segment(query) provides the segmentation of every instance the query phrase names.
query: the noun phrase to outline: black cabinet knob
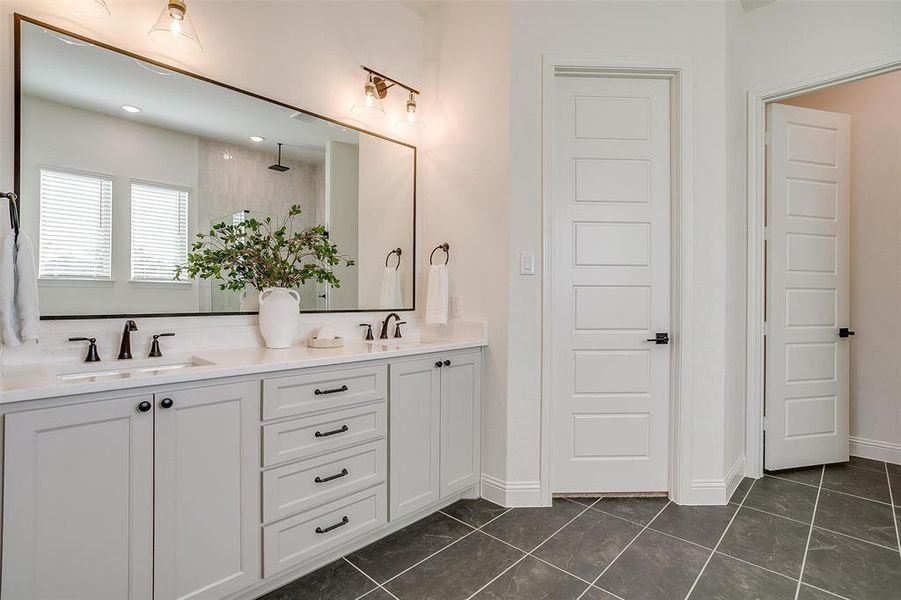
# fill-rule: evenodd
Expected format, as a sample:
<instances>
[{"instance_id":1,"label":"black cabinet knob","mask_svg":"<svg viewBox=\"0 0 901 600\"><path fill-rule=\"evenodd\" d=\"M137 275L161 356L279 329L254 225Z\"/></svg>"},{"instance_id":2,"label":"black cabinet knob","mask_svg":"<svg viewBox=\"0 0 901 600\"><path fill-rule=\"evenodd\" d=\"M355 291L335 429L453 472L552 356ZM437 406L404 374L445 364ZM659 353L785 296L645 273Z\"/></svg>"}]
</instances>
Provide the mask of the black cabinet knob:
<instances>
[{"instance_id":1,"label":"black cabinet knob","mask_svg":"<svg viewBox=\"0 0 901 600\"><path fill-rule=\"evenodd\" d=\"M137 407L140 412L147 412L151 410L152 406L153 405L149 402L147 401L143 401L139 403Z\"/></svg>"},{"instance_id":2,"label":"black cabinet knob","mask_svg":"<svg viewBox=\"0 0 901 600\"><path fill-rule=\"evenodd\" d=\"M441 361L437 361L435 364L436 369L437 368L441 368L443 364Z\"/></svg>"},{"instance_id":3,"label":"black cabinet knob","mask_svg":"<svg viewBox=\"0 0 901 600\"><path fill-rule=\"evenodd\" d=\"M445 366L449 366L451 365L451 361L449 360L444 360L443 365Z\"/></svg>"},{"instance_id":4,"label":"black cabinet knob","mask_svg":"<svg viewBox=\"0 0 901 600\"><path fill-rule=\"evenodd\" d=\"M174 403L172 399L170 398L164 398L160 403L160 405L163 409L167 409L172 407Z\"/></svg>"}]
</instances>

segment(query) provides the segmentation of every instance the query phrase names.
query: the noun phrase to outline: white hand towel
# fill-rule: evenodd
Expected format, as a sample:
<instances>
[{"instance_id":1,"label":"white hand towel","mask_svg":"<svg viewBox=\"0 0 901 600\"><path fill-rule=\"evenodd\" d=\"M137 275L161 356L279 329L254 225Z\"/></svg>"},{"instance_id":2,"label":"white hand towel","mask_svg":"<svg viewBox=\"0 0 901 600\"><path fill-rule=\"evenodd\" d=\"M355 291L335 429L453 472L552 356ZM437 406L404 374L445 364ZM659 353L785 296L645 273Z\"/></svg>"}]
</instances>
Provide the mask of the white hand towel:
<instances>
[{"instance_id":1,"label":"white hand towel","mask_svg":"<svg viewBox=\"0 0 901 600\"><path fill-rule=\"evenodd\" d=\"M41 333L39 303L34 251L30 238L25 233L20 231L17 242L16 263L16 295L15 299L16 309L19 320L19 337L23 342L39 340Z\"/></svg>"},{"instance_id":2,"label":"white hand towel","mask_svg":"<svg viewBox=\"0 0 901 600\"><path fill-rule=\"evenodd\" d=\"M435 324L446 325L448 321L449 287L447 266L443 264L431 266L429 272L426 313L426 324Z\"/></svg>"},{"instance_id":3,"label":"white hand towel","mask_svg":"<svg viewBox=\"0 0 901 600\"><path fill-rule=\"evenodd\" d=\"M15 304L16 290L15 273L16 251L13 231L9 230L3 241L0 251L0 341L7 346L18 346L21 342L19 335L18 317Z\"/></svg>"},{"instance_id":4,"label":"white hand towel","mask_svg":"<svg viewBox=\"0 0 901 600\"><path fill-rule=\"evenodd\" d=\"M400 271L390 266L385 268L383 274L380 297L380 309L398 309L403 308L401 277Z\"/></svg>"}]
</instances>

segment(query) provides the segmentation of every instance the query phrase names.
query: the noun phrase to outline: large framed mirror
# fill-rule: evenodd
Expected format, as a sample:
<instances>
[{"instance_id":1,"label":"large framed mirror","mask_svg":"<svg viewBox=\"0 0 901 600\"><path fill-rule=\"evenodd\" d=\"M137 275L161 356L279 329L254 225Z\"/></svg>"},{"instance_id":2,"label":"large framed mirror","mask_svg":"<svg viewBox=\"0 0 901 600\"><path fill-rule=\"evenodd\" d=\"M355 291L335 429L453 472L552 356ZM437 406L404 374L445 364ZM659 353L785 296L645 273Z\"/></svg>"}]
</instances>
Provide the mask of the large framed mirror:
<instances>
[{"instance_id":1,"label":"large framed mirror","mask_svg":"<svg viewBox=\"0 0 901 600\"><path fill-rule=\"evenodd\" d=\"M196 237L219 224L233 225L250 220L280 222L295 204L303 211L289 224L292 231L323 225L340 254L353 260L333 267L340 285L307 281L297 287L303 312L394 310L414 310L415 291L416 146L186 72L16 14L16 125L15 164L21 228L34 241L39 277L40 309L45 318L70 318L254 313L258 309L256 289L222 289L222 280L176 277L177 265L184 265Z\"/></svg>"}]
</instances>

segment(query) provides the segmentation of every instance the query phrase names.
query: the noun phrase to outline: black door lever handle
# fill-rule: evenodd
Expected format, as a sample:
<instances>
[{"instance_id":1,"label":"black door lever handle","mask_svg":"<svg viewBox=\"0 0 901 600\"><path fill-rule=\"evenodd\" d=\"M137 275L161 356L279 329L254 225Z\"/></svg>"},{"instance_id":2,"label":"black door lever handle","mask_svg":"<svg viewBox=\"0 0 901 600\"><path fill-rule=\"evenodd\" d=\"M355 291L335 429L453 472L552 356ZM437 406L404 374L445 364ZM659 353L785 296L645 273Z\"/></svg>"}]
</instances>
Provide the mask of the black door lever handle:
<instances>
[{"instance_id":1,"label":"black door lever handle","mask_svg":"<svg viewBox=\"0 0 901 600\"><path fill-rule=\"evenodd\" d=\"M839 329L839 337L842 338L847 338L855 335L855 332L846 327L843 327Z\"/></svg>"},{"instance_id":2,"label":"black door lever handle","mask_svg":"<svg viewBox=\"0 0 901 600\"><path fill-rule=\"evenodd\" d=\"M670 339L668 333L663 333L657 332L654 338L649 338L644 341L647 342L652 342L658 345L664 345L669 343Z\"/></svg>"}]
</instances>

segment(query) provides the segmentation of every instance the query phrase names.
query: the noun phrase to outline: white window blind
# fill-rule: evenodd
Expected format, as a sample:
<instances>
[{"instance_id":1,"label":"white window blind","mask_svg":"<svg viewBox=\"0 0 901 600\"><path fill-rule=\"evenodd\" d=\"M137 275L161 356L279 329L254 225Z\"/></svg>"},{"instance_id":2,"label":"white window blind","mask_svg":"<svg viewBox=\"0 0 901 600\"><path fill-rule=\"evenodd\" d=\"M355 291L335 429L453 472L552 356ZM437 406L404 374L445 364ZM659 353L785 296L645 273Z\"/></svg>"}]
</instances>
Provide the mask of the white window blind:
<instances>
[{"instance_id":1,"label":"white window blind","mask_svg":"<svg viewBox=\"0 0 901 600\"><path fill-rule=\"evenodd\" d=\"M111 242L112 180L91 175L45 169L40 170L40 230L39 275L43 278L103 279L111 277Z\"/></svg>"},{"instance_id":2,"label":"white window blind","mask_svg":"<svg viewBox=\"0 0 901 600\"><path fill-rule=\"evenodd\" d=\"M158 185L141 183L131 183L131 276L132 280L151 281L173 281L177 265L186 263L188 228L188 192L182 189Z\"/></svg>"}]
</instances>

